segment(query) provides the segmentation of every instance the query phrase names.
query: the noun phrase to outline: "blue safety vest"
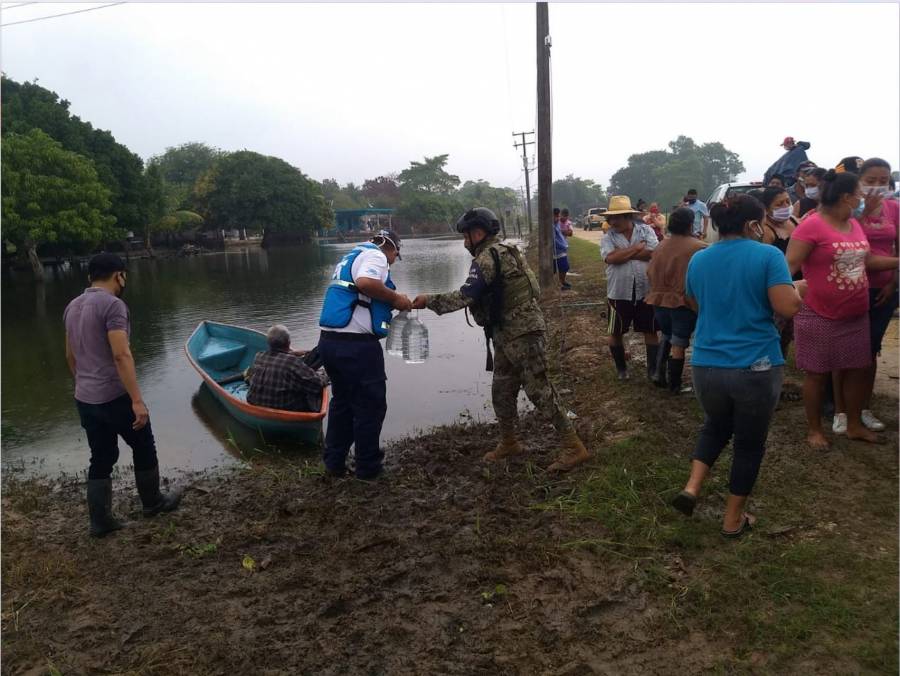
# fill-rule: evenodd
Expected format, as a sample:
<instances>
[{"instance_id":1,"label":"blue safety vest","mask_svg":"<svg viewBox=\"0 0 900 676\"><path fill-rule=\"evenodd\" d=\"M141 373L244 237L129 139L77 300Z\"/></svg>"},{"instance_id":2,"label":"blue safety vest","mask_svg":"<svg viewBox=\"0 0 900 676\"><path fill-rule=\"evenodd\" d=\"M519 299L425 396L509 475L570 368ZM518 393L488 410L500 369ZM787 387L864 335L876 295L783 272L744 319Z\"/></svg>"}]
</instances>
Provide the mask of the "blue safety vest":
<instances>
[{"instance_id":1,"label":"blue safety vest","mask_svg":"<svg viewBox=\"0 0 900 676\"><path fill-rule=\"evenodd\" d=\"M393 308L386 302L374 299L367 301L361 299L361 294L352 277L352 266L358 256L367 249L379 250L374 243L364 243L357 246L342 258L335 268L330 285L327 289L319 322L320 326L328 328L344 328L349 324L356 306L362 306L370 310L373 333L380 338L387 336L391 320ZM385 286L392 290L396 288L388 274Z\"/></svg>"}]
</instances>

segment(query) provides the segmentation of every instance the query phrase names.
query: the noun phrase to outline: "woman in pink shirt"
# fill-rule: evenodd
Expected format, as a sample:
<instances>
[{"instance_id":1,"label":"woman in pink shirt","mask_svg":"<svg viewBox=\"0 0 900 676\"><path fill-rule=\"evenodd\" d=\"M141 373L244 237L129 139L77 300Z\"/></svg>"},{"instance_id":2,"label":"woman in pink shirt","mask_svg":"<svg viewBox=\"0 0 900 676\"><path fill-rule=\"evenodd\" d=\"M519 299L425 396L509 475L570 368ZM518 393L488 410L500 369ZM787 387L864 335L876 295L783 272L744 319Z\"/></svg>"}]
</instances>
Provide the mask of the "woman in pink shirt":
<instances>
[{"instance_id":1,"label":"woman in pink shirt","mask_svg":"<svg viewBox=\"0 0 900 676\"><path fill-rule=\"evenodd\" d=\"M898 228L900 224L900 205L892 197L889 185L891 168L888 162L879 158L871 158L863 163L859 172L861 190L864 196L861 214L857 217L874 255L896 256L898 251ZM882 431L886 427L871 411L871 398L874 385L877 363L876 357L881 351L882 340L898 305L896 271L868 271L869 293L869 315L872 362L867 372L868 378L861 419L866 428L875 431ZM836 396L833 429L836 433L846 432L847 420L844 403Z\"/></svg>"},{"instance_id":2,"label":"woman in pink shirt","mask_svg":"<svg viewBox=\"0 0 900 676\"><path fill-rule=\"evenodd\" d=\"M847 438L876 442L878 437L862 424L861 411L866 392L871 358L869 319L869 299L867 271L897 270L898 258L874 255L862 227L853 215L862 202L859 177L853 173L828 170L821 183L819 212L807 216L793 232L787 251L788 264L792 274L801 269L808 286L802 310L795 316L796 365L805 372L803 390L808 429L808 442L815 450L828 448L820 417L825 381L831 371L842 371L841 388L847 411Z\"/></svg>"}]
</instances>

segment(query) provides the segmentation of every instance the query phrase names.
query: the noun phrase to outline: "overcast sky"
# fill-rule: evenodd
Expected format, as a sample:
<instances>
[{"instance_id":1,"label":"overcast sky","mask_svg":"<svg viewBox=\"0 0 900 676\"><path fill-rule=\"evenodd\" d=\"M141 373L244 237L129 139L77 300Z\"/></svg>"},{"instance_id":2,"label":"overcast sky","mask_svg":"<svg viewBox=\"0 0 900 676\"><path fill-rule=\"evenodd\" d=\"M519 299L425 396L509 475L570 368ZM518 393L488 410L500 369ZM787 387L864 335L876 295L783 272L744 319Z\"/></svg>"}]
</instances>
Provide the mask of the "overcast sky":
<instances>
[{"instance_id":1,"label":"overcast sky","mask_svg":"<svg viewBox=\"0 0 900 676\"><path fill-rule=\"evenodd\" d=\"M450 153L449 169L464 180L483 178L496 185L522 186L521 158L513 147L512 132L535 129L535 6L531 4L128 4L2 29L2 70L14 80L37 80L71 102L71 110L145 158L186 141L200 141L228 150L248 149L283 158L315 179L334 178L343 183L399 171L421 156ZM754 180L783 152L778 145L787 134L812 143L810 158L829 167L846 155L882 156L896 168L900 154L900 7L896 4L551 4L554 177L571 173L606 184L632 153L662 148L681 133L700 143L718 141L739 154ZM9 9L4 3L3 24L97 5L38 3Z\"/></svg>"}]
</instances>

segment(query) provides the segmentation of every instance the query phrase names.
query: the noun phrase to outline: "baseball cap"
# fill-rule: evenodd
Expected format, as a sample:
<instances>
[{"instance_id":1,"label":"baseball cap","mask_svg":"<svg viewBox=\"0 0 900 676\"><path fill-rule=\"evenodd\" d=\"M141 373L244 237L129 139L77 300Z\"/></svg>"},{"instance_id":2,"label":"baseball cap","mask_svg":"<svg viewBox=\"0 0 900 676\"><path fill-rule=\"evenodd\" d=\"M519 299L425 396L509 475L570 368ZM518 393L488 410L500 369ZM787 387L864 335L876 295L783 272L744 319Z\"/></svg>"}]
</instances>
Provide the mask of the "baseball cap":
<instances>
[{"instance_id":1,"label":"baseball cap","mask_svg":"<svg viewBox=\"0 0 900 676\"><path fill-rule=\"evenodd\" d=\"M122 272L128 270L125 261L118 255L111 253L104 252L95 255L89 260L88 267L88 275L90 280L101 279L105 279L116 272Z\"/></svg>"},{"instance_id":2,"label":"baseball cap","mask_svg":"<svg viewBox=\"0 0 900 676\"><path fill-rule=\"evenodd\" d=\"M786 137L785 137L781 145L783 146L792 145L796 142L793 137L789 136Z\"/></svg>"},{"instance_id":3,"label":"baseball cap","mask_svg":"<svg viewBox=\"0 0 900 676\"><path fill-rule=\"evenodd\" d=\"M399 236L394 231L386 229L382 229L372 238L373 242L379 238L386 241L390 242L396 250L398 259L402 260L400 253L400 247L401 241Z\"/></svg>"}]
</instances>

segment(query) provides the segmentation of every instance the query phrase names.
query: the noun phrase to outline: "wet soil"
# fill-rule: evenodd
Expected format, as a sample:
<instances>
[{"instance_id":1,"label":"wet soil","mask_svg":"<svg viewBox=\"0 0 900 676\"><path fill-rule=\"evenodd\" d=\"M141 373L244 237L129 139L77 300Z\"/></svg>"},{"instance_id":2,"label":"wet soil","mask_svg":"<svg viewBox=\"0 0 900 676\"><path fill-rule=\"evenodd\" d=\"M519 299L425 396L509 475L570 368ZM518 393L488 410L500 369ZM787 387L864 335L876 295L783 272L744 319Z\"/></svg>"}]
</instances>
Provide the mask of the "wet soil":
<instances>
[{"instance_id":1,"label":"wet soil","mask_svg":"<svg viewBox=\"0 0 900 676\"><path fill-rule=\"evenodd\" d=\"M684 520L666 505L683 480L701 414L690 396L666 397L641 377L642 346L631 343L633 380L623 385L615 380L599 326L600 301L601 278L588 274L571 279L576 289L547 303L553 375L567 404L578 414L578 431L596 458L565 476L544 472L559 450L551 427L529 414L521 427L527 453L504 464L486 465L480 458L497 440L495 424L445 427L388 448L386 478L373 482L327 479L315 459L258 454L242 468L188 477L184 505L175 513L142 520L133 487L119 479L114 509L131 520L128 528L101 540L88 539L82 482L71 478L40 480L6 473L2 501L2 673L7 674L612 674L896 672L896 617L897 507L897 399L879 397L877 411L889 425L888 445L868 446L837 439L831 452L813 456L803 446L802 402L783 400L770 435L769 450L753 504L761 523L746 542L724 545L717 532L727 484L714 484L693 521Z\"/></svg>"}]
</instances>

